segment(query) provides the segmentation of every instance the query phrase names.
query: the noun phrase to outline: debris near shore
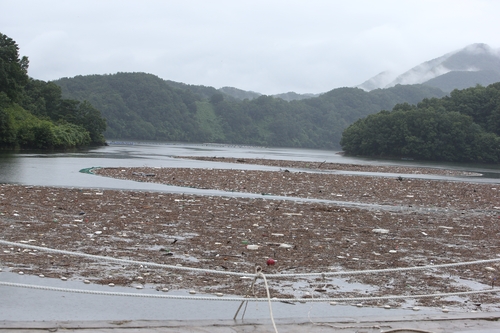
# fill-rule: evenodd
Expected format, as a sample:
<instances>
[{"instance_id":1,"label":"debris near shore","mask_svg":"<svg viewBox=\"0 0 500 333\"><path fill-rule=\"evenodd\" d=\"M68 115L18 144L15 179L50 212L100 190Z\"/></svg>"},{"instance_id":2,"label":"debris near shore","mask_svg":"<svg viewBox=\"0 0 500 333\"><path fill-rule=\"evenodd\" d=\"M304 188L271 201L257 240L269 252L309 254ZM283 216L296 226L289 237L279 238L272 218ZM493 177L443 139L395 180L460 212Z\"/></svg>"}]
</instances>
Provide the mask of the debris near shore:
<instances>
[{"instance_id":1,"label":"debris near shore","mask_svg":"<svg viewBox=\"0 0 500 333\"><path fill-rule=\"evenodd\" d=\"M96 175L141 181L152 181L172 185L216 189L234 192L268 193L285 196L336 200L330 203L289 200L273 200L267 194L258 199L217 196L203 196L150 192L0 185L0 227L2 239L13 242L23 242L44 247L133 260L207 269L223 272L242 272L253 278L256 265L262 267L264 274L349 271L419 266L497 258L500 253L499 192L498 185L426 180L399 180L389 177L373 177L295 172L165 168L107 168L94 170ZM187 289L200 292L245 295L250 281L232 276L191 273L155 269L146 265L125 265L19 248L0 246L0 265L13 271L52 277L82 278L92 283L135 286L153 285L159 290ZM271 294L275 296L304 297L344 297L368 295L422 294L470 290L459 281L469 280L487 286L493 284L500 268L496 263L427 271L356 275L337 278L286 279L270 281ZM417 301L418 305L459 305L457 300L426 298ZM484 294L469 297L484 304L498 304L498 295ZM381 208L343 205L341 201L380 204ZM344 291L339 285L354 282L367 288ZM258 282L254 296L264 297L266 292ZM463 304L473 304L468 297Z\"/></svg>"}]
</instances>

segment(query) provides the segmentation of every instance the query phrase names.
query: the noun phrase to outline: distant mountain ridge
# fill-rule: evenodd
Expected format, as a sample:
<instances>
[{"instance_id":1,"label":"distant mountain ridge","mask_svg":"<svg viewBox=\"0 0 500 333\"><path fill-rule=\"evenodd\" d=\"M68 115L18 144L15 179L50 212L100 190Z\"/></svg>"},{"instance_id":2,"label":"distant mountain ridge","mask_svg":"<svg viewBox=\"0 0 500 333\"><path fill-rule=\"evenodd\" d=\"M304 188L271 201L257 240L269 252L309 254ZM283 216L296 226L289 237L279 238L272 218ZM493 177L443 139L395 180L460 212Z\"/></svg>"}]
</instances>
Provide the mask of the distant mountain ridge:
<instances>
[{"instance_id":1,"label":"distant mountain ridge","mask_svg":"<svg viewBox=\"0 0 500 333\"><path fill-rule=\"evenodd\" d=\"M280 98L286 101L290 101L307 99L317 97L321 94L310 94L312 93L304 94L300 94L293 92L287 92L289 93L285 93L277 94L273 95L273 97Z\"/></svg>"},{"instance_id":2,"label":"distant mountain ridge","mask_svg":"<svg viewBox=\"0 0 500 333\"><path fill-rule=\"evenodd\" d=\"M61 89L63 97L83 101L88 101L100 111L107 124L107 129L104 134L107 139L122 140L152 140L174 142L207 142L266 146L329 149L338 149L343 130L350 124L363 117L384 110L388 110L400 103L417 104L425 98L440 97L445 95L440 89L421 85L399 85L386 89L379 89L369 92L356 88L338 88L325 93L315 98L306 98L289 102L284 98L301 97L293 93L289 96L277 97L261 95L255 98L241 90L234 88L217 89L210 87L164 80L152 74L142 73L117 73L114 74L78 76L71 78L64 78L54 81Z\"/></svg>"},{"instance_id":3,"label":"distant mountain ridge","mask_svg":"<svg viewBox=\"0 0 500 333\"><path fill-rule=\"evenodd\" d=\"M251 91L247 91L233 87L224 87L217 89L222 93L237 99L239 100L243 100L247 99L251 100L260 96L262 96L262 94L255 92Z\"/></svg>"},{"instance_id":4,"label":"distant mountain ridge","mask_svg":"<svg viewBox=\"0 0 500 333\"><path fill-rule=\"evenodd\" d=\"M246 100L244 99L252 100L257 98L264 95L263 94L256 92L251 91L247 91L232 87L224 87L217 89L222 93L233 98L240 100ZM288 101L300 100L317 97L321 94L300 94L293 92L288 92L286 93L276 94L270 96L282 99Z\"/></svg>"},{"instance_id":5,"label":"distant mountain ridge","mask_svg":"<svg viewBox=\"0 0 500 333\"><path fill-rule=\"evenodd\" d=\"M386 71L375 76L357 86L363 90L370 91L375 89L392 87L398 84L406 85L411 84L423 84L438 88L446 92L450 92L454 89L462 89L474 86L478 84L485 86L500 81L500 50L495 50L486 44L479 43L472 44L460 50L448 53L440 57L425 62L415 67L404 73L397 76L393 73Z\"/></svg>"}]
</instances>

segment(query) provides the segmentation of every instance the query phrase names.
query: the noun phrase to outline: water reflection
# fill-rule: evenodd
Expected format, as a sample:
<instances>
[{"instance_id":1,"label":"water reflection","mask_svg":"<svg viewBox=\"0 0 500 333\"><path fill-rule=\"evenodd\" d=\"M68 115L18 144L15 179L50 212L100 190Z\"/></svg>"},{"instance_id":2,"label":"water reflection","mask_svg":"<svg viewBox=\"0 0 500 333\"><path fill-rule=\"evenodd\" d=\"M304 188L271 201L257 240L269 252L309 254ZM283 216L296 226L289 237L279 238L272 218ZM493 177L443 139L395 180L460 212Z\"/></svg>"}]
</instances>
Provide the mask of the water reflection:
<instances>
[{"instance_id":1,"label":"water reflection","mask_svg":"<svg viewBox=\"0 0 500 333\"><path fill-rule=\"evenodd\" d=\"M9 183L9 180L14 179L22 178L23 171L22 168L22 162L15 153L4 152L0 152L0 181Z\"/></svg>"}]
</instances>

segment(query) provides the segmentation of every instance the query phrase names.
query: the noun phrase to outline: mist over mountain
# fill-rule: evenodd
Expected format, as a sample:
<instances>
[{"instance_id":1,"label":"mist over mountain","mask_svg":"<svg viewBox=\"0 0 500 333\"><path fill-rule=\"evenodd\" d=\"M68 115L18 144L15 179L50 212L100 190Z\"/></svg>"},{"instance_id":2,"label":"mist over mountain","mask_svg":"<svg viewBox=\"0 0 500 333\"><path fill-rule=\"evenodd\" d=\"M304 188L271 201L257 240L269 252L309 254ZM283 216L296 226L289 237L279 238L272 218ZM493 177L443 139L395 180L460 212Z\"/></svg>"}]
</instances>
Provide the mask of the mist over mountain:
<instances>
[{"instance_id":1,"label":"mist over mountain","mask_svg":"<svg viewBox=\"0 0 500 333\"><path fill-rule=\"evenodd\" d=\"M252 100L264 95L257 92L251 91L247 91L243 90L233 87L223 87L218 89L222 93L227 96L229 96L238 100L246 100L244 99ZM320 96L317 94L300 94L293 92L284 93L272 95L274 97L282 99L287 101L301 100Z\"/></svg>"},{"instance_id":2,"label":"mist over mountain","mask_svg":"<svg viewBox=\"0 0 500 333\"><path fill-rule=\"evenodd\" d=\"M389 71L384 71L371 78L360 85L356 86L366 91L371 91L371 90L383 88L387 86L393 81L396 76L397 78L397 73L387 70Z\"/></svg>"},{"instance_id":3,"label":"mist over mountain","mask_svg":"<svg viewBox=\"0 0 500 333\"><path fill-rule=\"evenodd\" d=\"M290 101L307 99L317 97L321 94L310 94L312 93L306 94L300 94L293 92L287 92L289 93L285 93L277 94L273 95L273 97L280 98L286 101Z\"/></svg>"},{"instance_id":4,"label":"mist over mountain","mask_svg":"<svg viewBox=\"0 0 500 333\"><path fill-rule=\"evenodd\" d=\"M476 43L459 50L448 53L442 56L425 62L403 73L397 73L393 71L384 71L355 87L368 91L390 88L399 85L410 85L421 84L442 90L446 94L456 89L464 89L478 85L487 86L496 82L500 82L500 49L493 49L488 44ZM242 101L246 99L252 100L264 95L260 92L248 91L233 87L223 87L218 89L210 87L192 85L166 80L169 85L178 89L184 89L188 88L193 92L201 95L206 98L212 95L217 90L227 97ZM299 94L292 91L285 93L275 94L271 96L288 101L295 101L317 97L323 94Z\"/></svg>"},{"instance_id":5,"label":"mist over mountain","mask_svg":"<svg viewBox=\"0 0 500 333\"><path fill-rule=\"evenodd\" d=\"M239 100L243 100L247 99L251 100L260 96L263 94L251 91L247 91L233 87L223 87L218 89L221 92L226 95L230 96Z\"/></svg>"},{"instance_id":6,"label":"mist over mountain","mask_svg":"<svg viewBox=\"0 0 500 333\"><path fill-rule=\"evenodd\" d=\"M500 81L500 49L493 49L488 44L476 43L459 50L448 53L442 56L425 62L403 73L397 73L393 71L384 71L355 87L368 91L389 88L399 85L408 85L421 84L436 88L448 93L456 89L463 89L476 86L478 84L484 86ZM232 87L224 87L217 90L225 95L240 100L247 99L251 100L263 95L259 92L247 91ZM317 97L322 94L300 94L293 92L271 95L286 101L291 101Z\"/></svg>"},{"instance_id":7,"label":"mist over mountain","mask_svg":"<svg viewBox=\"0 0 500 333\"><path fill-rule=\"evenodd\" d=\"M398 84L406 85L411 84L423 84L439 88L447 93L455 89L462 89L474 86L478 84L485 86L495 82L500 81L500 50L496 50L485 44L478 43L472 44L460 50L448 53L440 57L425 62L399 75L389 72L383 72L371 78L358 86L358 87L367 91L380 88L387 88L392 87Z\"/></svg>"}]
</instances>

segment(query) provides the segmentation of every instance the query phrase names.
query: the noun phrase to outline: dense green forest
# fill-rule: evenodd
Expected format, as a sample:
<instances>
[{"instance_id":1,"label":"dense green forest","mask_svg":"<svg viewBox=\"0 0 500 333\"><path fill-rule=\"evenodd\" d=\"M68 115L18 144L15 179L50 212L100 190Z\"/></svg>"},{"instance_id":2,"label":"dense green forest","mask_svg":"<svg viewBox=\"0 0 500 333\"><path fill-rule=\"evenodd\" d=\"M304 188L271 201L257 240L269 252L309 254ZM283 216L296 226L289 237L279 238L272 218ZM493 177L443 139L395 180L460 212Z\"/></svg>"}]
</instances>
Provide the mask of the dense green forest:
<instances>
[{"instance_id":1,"label":"dense green forest","mask_svg":"<svg viewBox=\"0 0 500 333\"><path fill-rule=\"evenodd\" d=\"M28 57L19 57L19 48L15 41L7 36L0 33L0 149L62 149L93 145L103 145L105 141L103 134L106 128L106 123L98 110L85 100L80 101L69 99L63 99L60 87L53 83L33 79L28 76Z\"/></svg>"},{"instance_id":2,"label":"dense green forest","mask_svg":"<svg viewBox=\"0 0 500 333\"><path fill-rule=\"evenodd\" d=\"M60 79L53 82L61 87L64 97L80 100L87 100L100 110L107 123L106 138L118 140L153 140L187 142L205 142L287 147L339 149L342 131L357 119L404 102L415 104L426 97L441 97L445 94L439 89L420 85L402 86L366 92L357 88L338 88L314 98L291 101L264 95L251 99L236 99L233 89L223 88L219 90L212 87L190 85L164 80L151 74L141 73L118 73L107 75L91 75Z\"/></svg>"},{"instance_id":3,"label":"dense green forest","mask_svg":"<svg viewBox=\"0 0 500 333\"><path fill-rule=\"evenodd\" d=\"M343 150L349 155L405 157L424 160L500 163L500 82L485 87L479 86L462 90L453 90L450 95L439 99L435 98L425 99L416 105L398 104L390 111L382 111L358 120L351 125L344 131L341 142Z\"/></svg>"}]
</instances>

